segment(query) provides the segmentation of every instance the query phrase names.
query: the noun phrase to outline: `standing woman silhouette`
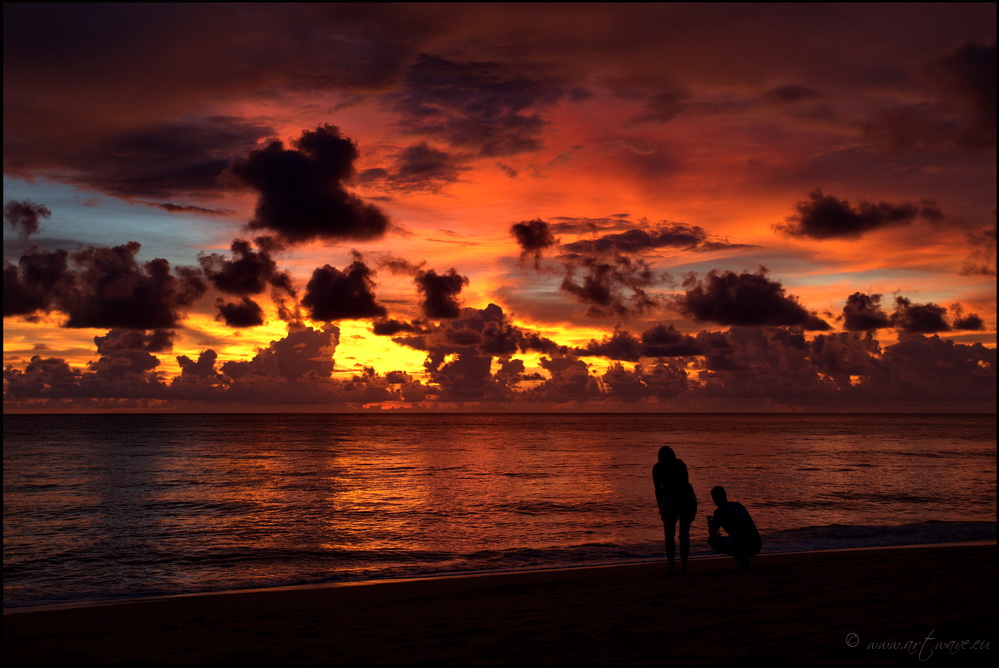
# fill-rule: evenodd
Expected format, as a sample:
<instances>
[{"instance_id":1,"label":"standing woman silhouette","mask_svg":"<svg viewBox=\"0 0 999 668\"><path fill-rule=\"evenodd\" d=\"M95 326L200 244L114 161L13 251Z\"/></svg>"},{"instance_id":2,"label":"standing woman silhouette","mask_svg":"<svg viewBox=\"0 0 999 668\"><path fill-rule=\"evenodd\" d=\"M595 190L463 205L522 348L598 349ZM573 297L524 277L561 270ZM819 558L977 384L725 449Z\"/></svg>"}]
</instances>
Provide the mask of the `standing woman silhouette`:
<instances>
[{"instance_id":1,"label":"standing woman silhouette","mask_svg":"<svg viewBox=\"0 0 999 668\"><path fill-rule=\"evenodd\" d=\"M680 526L680 551L682 572L686 573L690 542L690 527L696 514L697 505L695 493L689 482L687 468L684 462L677 458L672 448L663 445L658 452L658 462L653 466L652 473L657 502L664 527L664 532L669 574L674 573L675 548L675 534L678 521Z\"/></svg>"}]
</instances>

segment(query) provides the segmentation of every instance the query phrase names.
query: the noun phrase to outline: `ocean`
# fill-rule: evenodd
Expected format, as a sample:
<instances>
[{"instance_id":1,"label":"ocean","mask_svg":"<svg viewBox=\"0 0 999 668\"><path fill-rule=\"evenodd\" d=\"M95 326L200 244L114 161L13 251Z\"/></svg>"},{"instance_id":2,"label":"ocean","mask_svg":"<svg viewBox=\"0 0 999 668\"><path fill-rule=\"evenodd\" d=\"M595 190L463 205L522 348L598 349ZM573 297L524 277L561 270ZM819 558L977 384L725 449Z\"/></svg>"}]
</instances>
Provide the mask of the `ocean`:
<instances>
[{"instance_id":1,"label":"ocean","mask_svg":"<svg viewBox=\"0 0 999 668\"><path fill-rule=\"evenodd\" d=\"M125 415L5 415L4 420L4 607L16 607L266 587L664 560L661 526L650 475L660 445L670 445L687 464L700 507L692 529L692 557L708 556L706 517L713 509L708 490L719 484L751 511L764 538L764 552L996 539L996 415L356 414Z\"/></svg>"}]
</instances>

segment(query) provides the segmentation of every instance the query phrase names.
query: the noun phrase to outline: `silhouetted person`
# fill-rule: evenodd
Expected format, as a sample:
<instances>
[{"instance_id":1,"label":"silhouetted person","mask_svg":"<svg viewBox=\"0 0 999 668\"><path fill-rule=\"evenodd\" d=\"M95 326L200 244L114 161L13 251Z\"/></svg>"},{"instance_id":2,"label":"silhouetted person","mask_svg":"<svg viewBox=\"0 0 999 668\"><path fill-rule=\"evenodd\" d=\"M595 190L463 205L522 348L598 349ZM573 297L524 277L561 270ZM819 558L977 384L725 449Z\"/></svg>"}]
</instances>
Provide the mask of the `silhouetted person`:
<instances>
[{"instance_id":1,"label":"silhouetted person","mask_svg":"<svg viewBox=\"0 0 999 668\"><path fill-rule=\"evenodd\" d=\"M716 486L711 491L711 497L717 507L713 515L708 518L709 534L708 543L715 551L732 556L736 559L736 570L744 570L749 568L749 559L758 554L762 545L762 540L755 524L747 510L741 503L728 501L726 490L721 486ZM719 535L719 529L725 530L728 536Z\"/></svg>"},{"instance_id":2,"label":"silhouetted person","mask_svg":"<svg viewBox=\"0 0 999 668\"><path fill-rule=\"evenodd\" d=\"M682 571L686 573L690 542L690 527L696 514L697 505L695 493L689 482L687 468L683 461L677 458L672 448L663 445L658 452L658 462L653 466L652 473L657 502L664 527L665 546L667 555L669 574L674 573L675 547L675 534L678 521L680 526L680 550Z\"/></svg>"}]
</instances>

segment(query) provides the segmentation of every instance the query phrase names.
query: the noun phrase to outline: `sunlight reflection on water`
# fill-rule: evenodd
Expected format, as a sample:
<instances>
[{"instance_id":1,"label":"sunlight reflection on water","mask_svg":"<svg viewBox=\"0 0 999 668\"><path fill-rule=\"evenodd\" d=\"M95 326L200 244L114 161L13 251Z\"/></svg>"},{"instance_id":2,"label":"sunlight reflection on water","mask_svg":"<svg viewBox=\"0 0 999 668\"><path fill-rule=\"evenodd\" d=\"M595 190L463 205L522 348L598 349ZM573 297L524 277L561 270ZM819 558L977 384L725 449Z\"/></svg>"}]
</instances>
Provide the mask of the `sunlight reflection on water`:
<instances>
[{"instance_id":1,"label":"sunlight reflection on water","mask_svg":"<svg viewBox=\"0 0 999 668\"><path fill-rule=\"evenodd\" d=\"M5 601L199 589L257 586L471 568L499 568L590 559L634 558L659 554L661 530L649 476L659 445L670 444L686 462L700 502L693 551L707 551L702 535L712 485L721 484L751 509L764 536L824 525L897 526L911 523L995 521L995 416L551 415L126 415L122 416L6 416L4 427L4 531Z\"/></svg>"}]
</instances>

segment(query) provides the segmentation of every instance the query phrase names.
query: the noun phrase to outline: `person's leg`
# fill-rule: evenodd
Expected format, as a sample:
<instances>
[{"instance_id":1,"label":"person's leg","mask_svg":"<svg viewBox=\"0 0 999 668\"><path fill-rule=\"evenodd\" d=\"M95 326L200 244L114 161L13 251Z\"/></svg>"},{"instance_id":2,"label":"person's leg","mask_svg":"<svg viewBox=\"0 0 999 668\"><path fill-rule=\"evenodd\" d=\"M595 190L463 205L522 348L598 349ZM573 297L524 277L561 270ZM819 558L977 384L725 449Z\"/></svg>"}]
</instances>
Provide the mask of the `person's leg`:
<instances>
[{"instance_id":1,"label":"person's leg","mask_svg":"<svg viewBox=\"0 0 999 668\"><path fill-rule=\"evenodd\" d=\"M744 549L739 549L733 555L736 561L736 565L735 570L749 570L750 567L749 562L749 553Z\"/></svg>"},{"instance_id":2,"label":"person's leg","mask_svg":"<svg viewBox=\"0 0 999 668\"><path fill-rule=\"evenodd\" d=\"M739 554L733 555L736 557L738 570L748 570L750 567L750 559L759 553L760 546L757 544L744 545L744 544L740 546Z\"/></svg>"},{"instance_id":3,"label":"person's leg","mask_svg":"<svg viewBox=\"0 0 999 668\"><path fill-rule=\"evenodd\" d=\"M690 546L690 529L696 514L696 498L692 497L686 501L680 521L680 545L681 567L682 572L686 573Z\"/></svg>"},{"instance_id":4,"label":"person's leg","mask_svg":"<svg viewBox=\"0 0 999 668\"><path fill-rule=\"evenodd\" d=\"M671 575L674 571L675 553L676 550L675 539L676 528L678 517L675 512L671 512L669 508L664 508L662 515L664 527L664 534L668 565L668 570Z\"/></svg>"},{"instance_id":5,"label":"person's leg","mask_svg":"<svg viewBox=\"0 0 999 668\"><path fill-rule=\"evenodd\" d=\"M708 544L717 552L731 556L733 557L738 548L730 537L719 535L709 537Z\"/></svg>"},{"instance_id":6,"label":"person's leg","mask_svg":"<svg viewBox=\"0 0 999 668\"><path fill-rule=\"evenodd\" d=\"M716 535L709 538L709 545L717 552L731 556L736 559L736 570L748 570L749 566L749 556L744 546L727 536Z\"/></svg>"},{"instance_id":7,"label":"person's leg","mask_svg":"<svg viewBox=\"0 0 999 668\"><path fill-rule=\"evenodd\" d=\"M685 518L680 521L679 539L680 547L681 568L682 572L686 573L690 546L690 533L691 521Z\"/></svg>"}]
</instances>

